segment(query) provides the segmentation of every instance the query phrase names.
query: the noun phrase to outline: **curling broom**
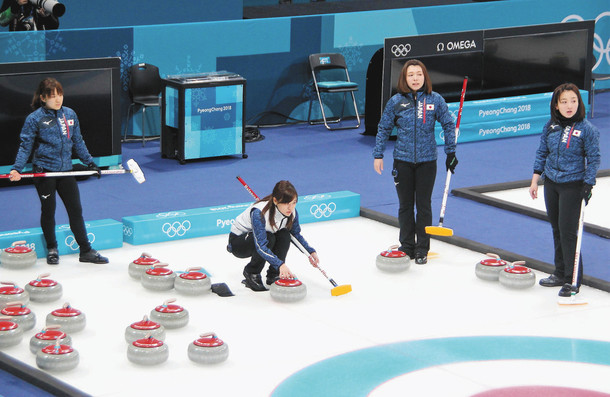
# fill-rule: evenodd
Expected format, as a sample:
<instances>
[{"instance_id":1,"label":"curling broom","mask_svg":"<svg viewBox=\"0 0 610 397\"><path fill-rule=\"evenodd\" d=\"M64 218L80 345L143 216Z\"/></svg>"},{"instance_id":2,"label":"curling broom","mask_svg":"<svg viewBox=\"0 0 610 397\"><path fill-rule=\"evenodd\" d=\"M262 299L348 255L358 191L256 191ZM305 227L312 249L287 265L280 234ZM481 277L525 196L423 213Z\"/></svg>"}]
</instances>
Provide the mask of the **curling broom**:
<instances>
[{"instance_id":1,"label":"curling broom","mask_svg":"<svg viewBox=\"0 0 610 397\"><path fill-rule=\"evenodd\" d=\"M139 184L145 182L145 177L139 166L134 159L127 160L128 169L122 169L102 170L99 172L103 175L111 174L110 175L130 173ZM84 170L80 171L51 172L33 173L26 173L20 174L21 178L57 177L70 176L89 176L97 174L97 171L91 170ZM0 179L10 179L10 174L1 174Z\"/></svg>"},{"instance_id":2,"label":"curling broom","mask_svg":"<svg viewBox=\"0 0 610 397\"><path fill-rule=\"evenodd\" d=\"M453 230L449 228L443 227L444 216L445 212L446 206L449 190L449 186L452 174L451 170L447 170L447 174L444 191L441 208L439 224L438 226L426 226L425 230L427 234L441 236L453 236ZM459 132L459 128L463 106L467 83L468 78L467 76L464 78L460 101L456 125L455 135L456 143L458 138Z\"/></svg>"},{"instance_id":3,"label":"curling broom","mask_svg":"<svg viewBox=\"0 0 610 397\"><path fill-rule=\"evenodd\" d=\"M334 287L331 290L331 296L337 296L346 294L352 291L352 286L348 284L342 285L338 285L333 279L329 277L323 269L317 265L312 265L320 271ZM290 233L292 243L304 254L305 254L309 259L310 255L298 240ZM252 195L255 200L260 200L256 194L246 183L240 176L236 177L248 192Z\"/></svg>"},{"instance_id":4,"label":"curling broom","mask_svg":"<svg viewBox=\"0 0 610 397\"><path fill-rule=\"evenodd\" d=\"M585 208L586 204L584 199L581 204L581 208L578 227L577 236L574 264L573 270L572 283L572 289L570 297L559 297L557 303L560 305L584 305L589 303L580 297L577 297L576 292L577 287L578 289L578 276L580 264L580 253L582 242L582 237L584 222L584 216Z\"/></svg>"}]
</instances>

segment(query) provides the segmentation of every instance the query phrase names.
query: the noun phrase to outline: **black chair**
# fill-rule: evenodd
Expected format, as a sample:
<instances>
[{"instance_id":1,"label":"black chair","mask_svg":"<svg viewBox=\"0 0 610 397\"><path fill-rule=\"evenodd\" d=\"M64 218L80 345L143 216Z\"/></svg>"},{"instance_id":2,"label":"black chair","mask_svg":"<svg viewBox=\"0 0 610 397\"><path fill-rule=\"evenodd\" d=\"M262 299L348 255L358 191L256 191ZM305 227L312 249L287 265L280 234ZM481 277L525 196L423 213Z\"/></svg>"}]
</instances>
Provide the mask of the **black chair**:
<instances>
[{"instance_id":1,"label":"black chair","mask_svg":"<svg viewBox=\"0 0 610 397\"><path fill-rule=\"evenodd\" d=\"M130 71L129 93L131 101L127 114L127 119L123 141L128 141L127 136L127 126L130 121L130 115L133 116L135 107L142 107L142 144L144 147L146 140L160 139L160 134L155 136L146 137L145 131L146 119L146 108L151 107L160 107L160 96L162 88L162 81L157 67L153 65L145 63L141 63L131 66Z\"/></svg>"},{"instance_id":2,"label":"black chair","mask_svg":"<svg viewBox=\"0 0 610 397\"><path fill-rule=\"evenodd\" d=\"M357 108L354 92L358 90L358 84L350 80L344 57L338 53L321 53L309 55L309 62L313 78L313 83L317 96L322 116L322 122L311 121L311 114L313 98L310 98L309 106L308 119L309 124L318 124L323 122L328 130L353 129L360 127L360 119ZM321 93L338 93L343 95L343 103L340 117L335 117L329 120L326 116L322 99ZM338 123L342 120L344 113L347 93L351 94L355 114L358 124L338 127L331 127L328 123Z\"/></svg>"}]
</instances>

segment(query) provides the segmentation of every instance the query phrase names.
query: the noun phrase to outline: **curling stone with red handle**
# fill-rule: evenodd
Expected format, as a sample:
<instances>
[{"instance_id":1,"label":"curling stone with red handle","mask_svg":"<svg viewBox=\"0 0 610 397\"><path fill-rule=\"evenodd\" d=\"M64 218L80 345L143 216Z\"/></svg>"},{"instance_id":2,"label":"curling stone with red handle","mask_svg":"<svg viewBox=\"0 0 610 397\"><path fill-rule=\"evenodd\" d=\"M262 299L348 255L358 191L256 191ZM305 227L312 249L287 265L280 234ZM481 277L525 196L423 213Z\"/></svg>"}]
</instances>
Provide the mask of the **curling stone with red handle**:
<instances>
[{"instance_id":1,"label":"curling stone with red handle","mask_svg":"<svg viewBox=\"0 0 610 397\"><path fill-rule=\"evenodd\" d=\"M58 372L68 371L75 368L79 362L79 353L71 346L64 344L63 345L58 339L55 344L44 347L36 353L36 363L38 367L44 370Z\"/></svg>"},{"instance_id":2,"label":"curling stone with red handle","mask_svg":"<svg viewBox=\"0 0 610 397\"><path fill-rule=\"evenodd\" d=\"M168 347L164 342L150 336L145 338L139 339L129 344L127 352L127 356L130 362L142 365L156 365L165 362L169 356L169 351Z\"/></svg>"},{"instance_id":3,"label":"curling stone with red handle","mask_svg":"<svg viewBox=\"0 0 610 397\"><path fill-rule=\"evenodd\" d=\"M188 269L175 278L174 287L177 292L187 295L202 295L211 292L211 283L210 278L203 272L201 267L194 267Z\"/></svg>"},{"instance_id":4,"label":"curling stone with red handle","mask_svg":"<svg viewBox=\"0 0 610 397\"><path fill-rule=\"evenodd\" d=\"M150 319L159 323L167 329L173 329L182 327L188 324L189 320L189 314L187 310L178 305L170 304L176 301L173 299L169 299L159 306L158 306L150 312Z\"/></svg>"},{"instance_id":5,"label":"curling stone with red handle","mask_svg":"<svg viewBox=\"0 0 610 397\"><path fill-rule=\"evenodd\" d=\"M41 332L38 333L31 337L30 342L30 350L34 355L43 348L52 345L56 344L57 340L61 344L71 346L72 344L72 338L61 330L59 326L55 325L53 326L47 326L43 328Z\"/></svg>"},{"instance_id":6,"label":"curling stone with red handle","mask_svg":"<svg viewBox=\"0 0 610 397\"><path fill-rule=\"evenodd\" d=\"M407 254L397 249L400 246L394 245L389 247L386 251L381 252L376 259L376 266L381 270L387 272L401 272L409 269L411 263L410 258Z\"/></svg>"},{"instance_id":7,"label":"curling stone with red handle","mask_svg":"<svg viewBox=\"0 0 610 397\"><path fill-rule=\"evenodd\" d=\"M84 329L86 325L86 316L81 311L70 306L70 304L66 302L62 308L53 311L46 316L46 326L55 325L59 325L63 331L72 334L80 331Z\"/></svg>"},{"instance_id":8,"label":"curling stone with red handle","mask_svg":"<svg viewBox=\"0 0 610 397\"><path fill-rule=\"evenodd\" d=\"M27 246L25 241L17 241L12 243L11 247L6 248L0 252L0 264L4 267L10 269L21 269L31 267L36 263L37 257L35 250Z\"/></svg>"},{"instance_id":9,"label":"curling stone with red handle","mask_svg":"<svg viewBox=\"0 0 610 397\"><path fill-rule=\"evenodd\" d=\"M150 336L161 341L165 340L166 333L165 331L165 327L159 323L152 321L145 315L141 321L135 322L126 328L125 333L125 338L128 343L131 343L137 340Z\"/></svg>"},{"instance_id":10,"label":"curling stone with red handle","mask_svg":"<svg viewBox=\"0 0 610 397\"><path fill-rule=\"evenodd\" d=\"M23 329L15 322L9 317L0 317L0 348L4 348L14 346L20 343L23 337Z\"/></svg>"},{"instance_id":11,"label":"curling stone with red handle","mask_svg":"<svg viewBox=\"0 0 610 397\"><path fill-rule=\"evenodd\" d=\"M192 361L203 364L214 364L222 362L228 358L229 352L228 345L218 338L215 333L201 334L199 339L197 339L189 345L187 350L189 359Z\"/></svg>"},{"instance_id":12,"label":"curling stone with red handle","mask_svg":"<svg viewBox=\"0 0 610 397\"><path fill-rule=\"evenodd\" d=\"M270 287L270 292L271 298L277 301L282 302L295 302L301 300L305 297L307 293L306 286L300 280L296 279L284 279L280 278L273 283Z\"/></svg>"},{"instance_id":13,"label":"curling stone with red handle","mask_svg":"<svg viewBox=\"0 0 610 397\"><path fill-rule=\"evenodd\" d=\"M15 322L25 331L32 329L35 325L36 321L36 317L34 313L21 302L16 301L7 303L4 308L0 311L0 315L4 316L8 316L12 319L10 320Z\"/></svg>"},{"instance_id":14,"label":"curling stone with red handle","mask_svg":"<svg viewBox=\"0 0 610 397\"><path fill-rule=\"evenodd\" d=\"M128 267L128 272L130 276L135 279L140 280L143 273L149 268L155 264L160 263L160 261L154 258L152 258L150 254L146 253L142 253L140 257L131 262Z\"/></svg>"},{"instance_id":15,"label":"curling stone with red handle","mask_svg":"<svg viewBox=\"0 0 610 397\"><path fill-rule=\"evenodd\" d=\"M176 275L171 269L167 268L168 264L164 263L157 263L148 269L142 274L141 279L142 286L149 290L160 291L170 290L174 288L174 282Z\"/></svg>"},{"instance_id":16,"label":"curling stone with red handle","mask_svg":"<svg viewBox=\"0 0 610 397\"><path fill-rule=\"evenodd\" d=\"M500 273L509 263L499 258L498 254L489 253L485 254L491 258L489 259L484 259L478 262L475 267L475 275L479 278L483 280L490 281L498 281L499 275Z\"/></svg>"},{"instance_id":17,"label":"curling stone with red handle","mask_svg":"<svg viewBox=\"0 0 610 397\"><path fill-rule=\"evenodd\" d=\"M13 282L0 282L1 286L0 287L0 305L15 301L20 301L26 304L29 303L30 298L29 293L25 290L19 287Z\"/></svg>"},{"instance_id":18,"label":"curling stone with red handle","mask_svg":"<svg viewBox=\"0 0 610 397\"><path fill-rule=\"evenodd\" d=\"M504 286L513 289L525 289L531 287L535 284L536 277L529 267L524 266L525 262L523 261L519 261L505 267L499 274L499 282Z\"/></svg>"},{"instance_id":19,"label":"curling stone with red handle","mask_svg":"<svg viewBox=\"0 0 610 397\"><path fill-rule=\"evenodd\" d=\"M25 290L29 293L31 301L36 302L44 302L42 303L51 302L60 299L63 293L63 288L61 284L54 280L46 278L50 275L46 273L38 276L36 279L31 281L25 286Z\"/></svg>"}]
</instances>

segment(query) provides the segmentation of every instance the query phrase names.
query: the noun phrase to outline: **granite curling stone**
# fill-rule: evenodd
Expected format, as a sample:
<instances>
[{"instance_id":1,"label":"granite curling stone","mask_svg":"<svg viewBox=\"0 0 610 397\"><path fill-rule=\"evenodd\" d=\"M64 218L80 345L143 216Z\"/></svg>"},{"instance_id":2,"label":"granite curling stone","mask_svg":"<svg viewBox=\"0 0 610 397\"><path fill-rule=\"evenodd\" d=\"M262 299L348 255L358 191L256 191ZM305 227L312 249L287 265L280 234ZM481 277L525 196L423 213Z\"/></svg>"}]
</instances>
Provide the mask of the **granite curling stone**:
<instances>
[{"instance_id":1,"label":"granite curling stone","mask_svg":"<svg viewBox=\"0 0 610 397\"><path fill-rule=\"evenodd\" d=\"M0 311L0 315L4 316L8 316L12 319L10 320L16 322L25 332L35 327L36 317L34 313L21 302L17 301L15 302L11 302L6 304L4 308Z\"/></svg>"},{"instance_id":2,"label":"granite curling stone","mask_svg":"<svg viewBox=\"0 0 610 397\"><path fill-rule=\"evenodd\" d=\"M128 266L128 272L129 276L135 279L140 280L143 273L148 269L154 265L161 262L153 257L147 253L141 253L140 257L131 262Z\"/></svg>"},{"instance_id":3,"label":"granite curling stone","mask_svg":"<svg viewBox=\"0 0 610 397\"><path fill-rule=\"evenodd\" d=\"M176 301L175 299L171 299L164 302L162 305L158 306L150 312L150 319L159 323L167 329L173 329L183 327L189 323L189 315L188 310L178 305L170 304Z\"/></svg>"},{"instance_id":4,"label":"granite curling stone","mask_svg":"<svg viewBox=\"0 0 610 397\"><path fill-rule=\"evenodd\" d=\"M21 269L31 267L36 263L37 257L35 250L27 246L25 241L17 241L12 243L11 247L6 248L0 252L0 264L4 267L10 269Z\"/></svg>"},{"instance_id":5,"label":"granite curling stone","mask_svg":"<svg viewBox=\"0 0 610 397\"><path fill-rule=\"evenodd\" d=\"M25 290L19 287L13 282L1 282L2 286L0 286L0 305L15 301L20 301L26 304L29 303L30 298L29 293Z\"/></svg>"},{"instance_id":6,"label":"granite curling stone","mask_svg":"<svg viewBox=\"0 0 610 397\"><path fill-rule=\"evenodd\" d=\"M4 348L13 346L18 345L21 341L23 337L23 329L15 322L9 317L0 317L0 348Z\"/></svg>"},{"instance_id":7,"label":"granite curling stone","mask_svg":"<svg viewBox=\"0 0 610 397\"><path fill-rule=\"evenodd\" d=\"M169 350L167 345L162 341L156 339L151 336L145 338L139 339L129 344L127 352L127 356L130 362L142 365L156 365L165 362L169 356Z\"/></svg>"},{"instance_id":8,"label":"granite curling stone","mask_svg":"<svg viewBox=\"0 0 610 397\"><path fill-rule=\"evenodd\" d=\"M165 340L166 333L165 331L165 327L159 323L152 321L145 315L143 319L140 321L132 323L130 326L126 327L125 334L125 339L127 343L131 343L139 339L142 339L149 336L161 341Z\"/></svg>"},{"instance_id":9,"label":"granite curling stone","mask_svg":"<svg viewBox=\"0 0 610 397\"><path fill-rule=\"evenodd\" d=\"M63 331L72 334L80 331L84 329L86 325L86 317L84 313L79 310L72 307L66 302L62 308L53 311L46 316L46 326L59 325Z\"/></svg>"},{"instance_id":10,"label":"granite curling stone","mask_svg":"<svg viewBox=\"0 0 610 397\"><path fill-rule=\"evenodd\" d=\"M497 254L490 253L485 254L491 258L487 259L484 259L478 262L475 267L475 275L480 279L488 281L498 281L499 275L500 273L508 263L500 258Z\"/></svg>"},{"instance_id":11,"label":"granite curling stone","mask_svg":"<svg viewBox=\"0 0 610 397\"><path fill-rule=\"evenodd\" d=\"M381 270L387 272L401 272L409 269L411 263L410 258L407 254L397 249L398 248L397 244L389 247L386 251L381 252L376 259L376 266Z\"/></svg>"},{"instance_id":12,"label":"granite curling stone","mask_svg":"<svg viewBox=\"0 0 610 397\"><path fill-rule=\"evenodd\" d=\"M201 266L188 269L175 278L174 283L174 287L177 292L187 295L202 295L211 292L211 279L203 272Z\"/></svg>"},{"instance_id":13,"label":"granite curling stone","mask_svg":"<svg viewBox=\"0 0 610 397\"><path fill-rule=\"evenodd\" d=\"M141 277L141 283L144 288L155 291L164 291L174 289L174 281L177 275L172 270L168 268L166 263L157 263L144 272Z\"/></svg>"},{"instance_id":14,"label":"granite curling stone","mask_svg":"<svg viewBox=\"0 0 610 397\"><path fill-rule=\"evenodd\" d=\"M273 283L270 287L270 294L272 299L279 302L295 302L304 299L307 293L306 286L300 280L296 279L284 279L280 278Z\"/></svg>"},{"instance_id":15,"label":"granite curling stone","mask_svg":"<svg viewBox=\"0 0 610 397\"><path fill-rule=\"evenodd\" d=\"M68 371L75 368L79 362L79 353L72 346L61 344L58 339L55 344L44 347L36 353L36 363L38 367L44 370L58 372Z\"/></svg>"},{"instance_id":16,"label":"granite curling stone","mask_svg":"<svg viewBox=\"0 0 610 397\"><path fill-rule=\"evenodd\" d=\"M56 326L49 326L45 327L38 333L31 337L30 342L30 350L34 355L43 348L51 345L55 345L58 341L61 345L65 345L72 346L72 338L64 332L60 330L60 327L55 325Z\"/></svg>"},{"instance_id":17,"label":"granite curling stone","mask_svg":"<svg viewBox=\"0 0 610 397\"><path fill-rule=\"evenodd\" d=\"M197 339L189 345L187 350L189 359L194 362L204 364L216 364L224 361L228 358L229 352L228 345L218 338L215 333L201 334L199 339Z\"/></svg>"},{"instance_id":18,"label":"granite curling stone","mask_svg":"<svg viewBox=\"0 0 610 397\"><path fill-rule=\"evenodd\" d=\"M535 274L531 270L531 269L522 265L526 262L519 261L505 267L499 274L499 282L504 286L513 289L525 289L531 287L535 284L536 278Z\"/></svg>"},{"instance_id":19,"label":"granite curling stone","mask_svg":"<svg viewBox=\"0 0 610 397\"><path fill-rule=\"evenodd\" d=\"M63 288L61 284L54 280L46 278L50 275L46 273L40 275L34 280L30 281L25 287L25 289L29 294L31 301L44 303L48 302L52 302L60 299L63 293Z\"/></svg>"}]
</instances>

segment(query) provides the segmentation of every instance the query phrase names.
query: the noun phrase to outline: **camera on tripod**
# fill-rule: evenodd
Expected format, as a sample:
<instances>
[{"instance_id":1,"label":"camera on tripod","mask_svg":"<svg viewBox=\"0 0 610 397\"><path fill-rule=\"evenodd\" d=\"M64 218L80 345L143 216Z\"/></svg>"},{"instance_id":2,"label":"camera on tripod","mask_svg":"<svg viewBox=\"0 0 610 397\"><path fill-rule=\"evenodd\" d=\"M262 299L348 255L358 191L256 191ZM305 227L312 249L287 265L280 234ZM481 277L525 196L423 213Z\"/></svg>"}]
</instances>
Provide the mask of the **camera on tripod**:
<instances>
[{"instance_id":1,"label":"camera on tripod","mask_svg":"<svg viewBox=\"0 0 610 397\"><path fill-rule=\"evenodd\" d=\"M55 0L29 0L30 3L36 7L44 9L48 13L52 14L54 17L58 18L64 15L66 9L64 5L60 3Z\"/></svg>"}]
</instances>

